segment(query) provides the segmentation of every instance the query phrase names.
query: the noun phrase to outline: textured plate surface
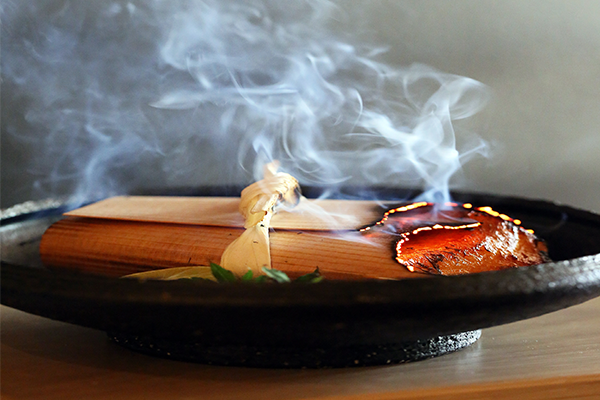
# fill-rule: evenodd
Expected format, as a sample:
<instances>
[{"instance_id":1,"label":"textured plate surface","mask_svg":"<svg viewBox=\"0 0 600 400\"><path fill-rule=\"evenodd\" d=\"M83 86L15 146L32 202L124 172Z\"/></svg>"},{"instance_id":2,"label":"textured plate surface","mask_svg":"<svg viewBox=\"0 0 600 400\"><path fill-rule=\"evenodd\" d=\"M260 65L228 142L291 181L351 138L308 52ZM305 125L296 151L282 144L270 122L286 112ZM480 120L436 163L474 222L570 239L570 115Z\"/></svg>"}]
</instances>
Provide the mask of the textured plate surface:
<instances>
[{"instance_id":1,"label":"textured plate surface","mask_svg":"<svg viewBox=\"0 0 600 400\"><path fill-rule=\"evenodd\" d=\"M315 347L327 349L357 346L386 346L476 330L540 315L586 301L600 294L600 215L548 202L484 195L457 194L456 200L492 206L497 210L522 220L524 226L535 229L537 234L548 242L551 256L555 262L529 267L452 277L432 277L399 281L326 281L312 285L253 285L241 284L217 285L208 283L179 281L171 282L123 280L79 273L48 271L40 265L37 247L41 234L67 207L42 209L11 216L2 221L2 303L27 312L67 322L118 333L122 337L149 337L161 343L178 342L223 348L228 346L299 348Z\"/></svg>"}]
</instances>

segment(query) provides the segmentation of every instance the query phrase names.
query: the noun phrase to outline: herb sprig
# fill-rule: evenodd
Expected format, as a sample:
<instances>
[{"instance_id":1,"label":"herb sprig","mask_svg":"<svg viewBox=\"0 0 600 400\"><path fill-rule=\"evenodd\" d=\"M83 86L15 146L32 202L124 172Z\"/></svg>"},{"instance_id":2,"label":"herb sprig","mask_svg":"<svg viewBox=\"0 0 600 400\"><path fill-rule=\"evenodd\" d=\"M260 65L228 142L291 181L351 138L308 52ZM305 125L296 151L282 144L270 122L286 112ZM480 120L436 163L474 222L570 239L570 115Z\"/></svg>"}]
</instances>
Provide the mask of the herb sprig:
<instances>
[{"instance_id":1,"label":"herb sprig","mask_svg":"<svg viewBox=\"0 0 600 400\"><path fill-rule=\"evenodd\" d=\"M230 282L246 282L261 283L265 282L288 283L294 282L305 283L317 283L324 279L317 267L314 272L301 276L293 280L292 281L285 272L264 267L262 269L265 275L261 275L254 277L252 270L248 270L242 277L238 278L230 271L215 263L211 263L210 266L212 274L219 283Z\"/></svg>"}]
</instances>

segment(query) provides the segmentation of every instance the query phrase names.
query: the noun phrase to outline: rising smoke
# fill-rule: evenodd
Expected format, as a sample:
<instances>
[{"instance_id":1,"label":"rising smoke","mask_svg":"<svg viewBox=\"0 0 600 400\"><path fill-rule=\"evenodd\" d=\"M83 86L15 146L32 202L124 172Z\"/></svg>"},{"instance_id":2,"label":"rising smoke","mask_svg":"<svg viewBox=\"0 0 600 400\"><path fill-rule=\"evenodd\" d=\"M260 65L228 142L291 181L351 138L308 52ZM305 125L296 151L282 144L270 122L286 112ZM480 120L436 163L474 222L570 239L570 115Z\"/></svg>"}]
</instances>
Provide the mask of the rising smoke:
<instances>
[{"instance_id":1,"label":"rising smoke","mask_svg":"<svg viewBox=\"0 0 600 400\"><path fill-rule=\"evenodd\" d=\"M2 129L12 142L31 153L27 173L35 178L35 190L48 196L66 192L87 199L125 193L144 187L191 187L209 184L241 184L260 177L263 163L276 159L303 184L336 187L340 185L380 185L422 187L428 200L447 201L450 178L471 155L485 153L484 142L471 136L458 147L452 121L472 116L487 100L487 88L471 79L440 72L423 65L391 66L379 61L384 48L361 35L359 9L328 1L174 1L91 2L55 1L5 2L2 7Z\"/></svg>"}]
</instances>

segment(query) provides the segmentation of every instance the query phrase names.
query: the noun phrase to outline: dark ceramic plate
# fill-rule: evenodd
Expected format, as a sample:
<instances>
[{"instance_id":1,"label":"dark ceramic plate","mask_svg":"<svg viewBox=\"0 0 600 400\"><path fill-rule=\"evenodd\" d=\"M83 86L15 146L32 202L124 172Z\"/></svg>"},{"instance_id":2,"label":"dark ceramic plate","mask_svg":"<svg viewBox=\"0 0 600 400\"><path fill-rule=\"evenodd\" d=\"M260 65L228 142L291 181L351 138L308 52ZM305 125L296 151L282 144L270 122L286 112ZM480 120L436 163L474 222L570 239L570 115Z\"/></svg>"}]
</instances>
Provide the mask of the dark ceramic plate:
<instances>
[{"instance_id":1,"label":"dark ceramic plate","mask_svg":"<svg viewBox=\"0 0 600 400\"><path fill-rule=\"evenodd\" d=\"M318 284L263 285L231 284L225 285L180 281L173 282L122 280L79 273L50 271L40 265L38 247L41 234L68 206L57 203L30 203L5 214L2 223L2 304L45 317L107 331L113 340L132 349L160 356L198 362L269 367L305 367L385 364L416 360L459 349L476 341L480 329L537 316L583 302L600 295L600 215L549 202L485 195L456 194L457 201L469 201L477 205L489 205L522 221L548 242L553 262L536 266L453 277L438 277L401 281L325 281Z\"/></svg>"}]
</instances>

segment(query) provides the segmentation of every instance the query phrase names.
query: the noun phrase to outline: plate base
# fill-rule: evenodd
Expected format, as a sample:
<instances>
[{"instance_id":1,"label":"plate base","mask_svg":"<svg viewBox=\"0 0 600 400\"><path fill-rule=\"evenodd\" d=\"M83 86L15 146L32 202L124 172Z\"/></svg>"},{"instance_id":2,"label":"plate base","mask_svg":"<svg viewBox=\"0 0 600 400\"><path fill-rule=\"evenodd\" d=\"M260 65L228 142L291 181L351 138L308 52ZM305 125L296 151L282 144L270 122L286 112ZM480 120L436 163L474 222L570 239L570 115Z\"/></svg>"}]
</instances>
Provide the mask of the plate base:
<instances>
[{"instance_id":1,"label":"plate base","mask_svg":"<svg viewBox=\"0 0 600 400\"><path fill-rule=\"evenodd\" d=\"M132 350L154 356L184 361L215 365L238 366L262 368L328 368L383 365L405 363L438 356L464 348L475 342L481 335L481 331L478 330L421 340L403 342L384 345L359 345L347 347L311 348L252 346L212 346L194 342L176 341L116 333L108 333L109 338L118 344Z\"/></svg>"}]
</instances>

